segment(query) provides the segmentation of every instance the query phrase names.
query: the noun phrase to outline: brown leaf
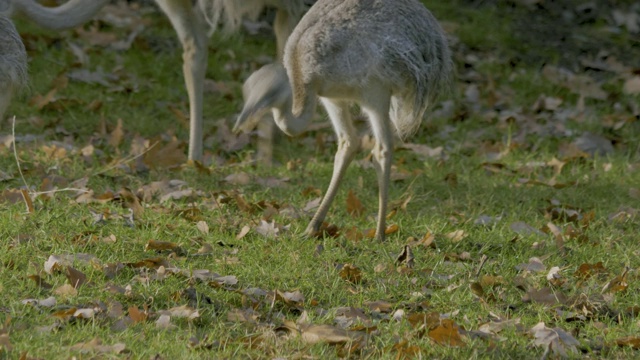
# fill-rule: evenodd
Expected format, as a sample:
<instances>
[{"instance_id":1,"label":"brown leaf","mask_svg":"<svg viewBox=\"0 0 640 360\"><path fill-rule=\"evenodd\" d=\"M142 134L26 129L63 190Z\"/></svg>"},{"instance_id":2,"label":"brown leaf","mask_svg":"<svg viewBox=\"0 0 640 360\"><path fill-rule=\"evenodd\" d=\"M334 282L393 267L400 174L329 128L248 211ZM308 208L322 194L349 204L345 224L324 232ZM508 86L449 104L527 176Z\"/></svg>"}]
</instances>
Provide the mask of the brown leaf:
<instances>
[{"instance_id":1,"label":"brown leaf","mask_svg":"<svg viewBox=\"0 0 640 360\"><path fill-rule=\"evenodd\" d=\"M65 284L55 289L53 293L60 296L65 297L72 297L77 296L78 292L76 288L73 286L69 284Z\"/></svg>"},{"instance_id":2,"label":"brown leaf","mask_svg":"<svg viewBox=\"0 0 640 360\"><path fill-rule=\"evenodd\" d=\"M183 251L181 247L177 244L176 243L159 241L153 240L149 240L147 244L145 246L145 251L151 251L149 250L158 251L172 251L178 253L182 253Z\"/></svg>"},{"instance_id":3,"label":"brown leaf","mask_svg":"<svg viewBox=\"0 0 640 360\"><path fill-rule=\"evenodd\" d=\"M365 210L364 207L358 198L357 198L352 190L349 190L348 197L347 195L346 205L347 211L351 216L355 218L360 217L364 214Z\"/></svg>"},{"instance_id":4,"label":"brown leaf","mask_svg":"<svg viewBox=\"0 0 640 360\"><path fill-rule=\"evenodd\" d=\"M420 353L421 355L421 348L416 345L409 345L408 340L402 340L394 345L390 348L397 354L393 358L398 360L403 359L408 359L421 358Z\"/></svg>"},{"instance_id":5,"label":"brown leaf","mask_svg":"<svg viewBox=\"0 0 640 360\"><path fill-rule=\"evenodd\" d=\"M410 323L413 328L419 329L426 328L427 330L431 330L437 328L440 324L440 314L437 312L431 312L429 313L413 313L409 314L406 318L409 323Z\"/></svg>"},{"instance_id":6,"label":"brown leaf","mask_svg":"<svg viewBox=\"0 0 640 360\"><path fill-rule=\"evenodd\" d=\"M74 268L70 266L67 266L65 274L68 280L70 285L77 289L81 287L83 285L87 283L86 275Z\"/></svg>"},{"instance_id":7,"label":"brown leaf","mask_svg":"<svg viewBox=\"0 0 640 360\"><path fill-rule=\"evenodd\" d=\"M345 238L349 240L349 241L356 242L356 243L360 241L364 238L364 235L357 227L353 226L345 231L344 234Z\"/></svg>"},{"instance_id":8,"label":"brown leaf","mask_svg":"<svg viewBox=\"0 0 640 360\"><path fill-rule=\"evenodd\" d=\"M113 345L102 345L102 342L98 338L94 338L94 339L88 342L82 343L78 343L74 345L69 347L69 350L74 351L78 351L82 353L86 353L93 352L100 354L119 354L123 352L126 348L125 344L121 343L117 343Z\"/></svg>"},{"instance_id":9,"label":"brown leaf","mask_svg":"<svg viewBox=\"0 0 640 360\"><path fill-rule=\"evenodd\" d=\"M399 231L399 225L395 224L391 224L385 228L385 235L387 235L395 233Z\"/></svg>"},{"instance_id":10,"label":"brown leaf","mask_svg":"<svg viewBox=\"0 0 640 360\"><path fill-rule=\"evenodd\" d=\"M634 349L640 349L640 337L631 336L627 336L627 337L620 338L615 340L616 345L622 347L630 347Z\"/></svg>"},{"instance_id":11,"label":"brown leaf","mask_svg":"<svg viewBox=\"0 0 640 360\"><path fill-rule=\"evenodd\" d=\"M0 354L6 354L11 352L13 348L9 338L9 334L5 333L6 334L0 334Z\"/></svg>"},{"instance_id":12,"label":"brown leaf","mask_svg":"<svg viewBox=\"0 0 640 360\"><path fill-rule=\"evenodd\" d=\"M484 298L485 292L484 294L484 290L482 286L479 282L473 282L469 284L470 289L473 294L479 298Z\"/></svg>"},{"instance_id":13,"label":"brown leaf","mask_svg":"<svg viewBox=\"0 0 640 360\"><path fill-rule=\"evenodd\" d=\"M608 292L613 293L626 291L629 286L627 282L627 276L629 269L628 267L625 267L623 273L617 276L606 284L603 288L602 293Z\"/></svg>"},{"instance_id":14,"label":"brown leaf","mask_svg":"<svg viewBox=\"0 0 640 360\"><path fill-rule=\"evenodd\" d=\"M51 314L54 317L58 318L62 320L66 320L72 317L75 313L77 309L74 306L73 308L65 309L57 311Z\"/></svg>"},{"instance_id":15,"label":"brown leaf","mask_svg":"<svg viewBox=\"0 0 640 360\"><path fill-rule=\"evenodd\" d=\"M580 277L586 280L594 275L599 274L605 274L609 271L604 267L602 262L599 262L595 264L591 264L585 263L581 264L574 274L576 277Z\"/></svg>"},{"instance_id":16,"label":"brown leaf","mask_svg":"<svg viewBox=\"0 0 640 360\"><path fill-rule=\"evenodd\" d=\"M385 235L387 235L395 233L399 231L399 226L396 224L391 224L385 228ZM375 238L376 229L371 228L373 229L366 229L364 232L364 236L367 238L371 239Z\"/></svg>"},{"instance_id":17,"label":"brown leaf","mask_svg":"<svg viewBox=\"0 0 640 360\"><path fill-rule=\"evenodd\" d=\"M250 308L245 309L231 309L227 314L227 321L234 322L255 324L261 315L257 312Z\"/></svg>"},{"instance_id":18,"label":"brown leaf","mask_svg":"<svg viewBox=\"0 0 640 360\"><path fill-rule=\"evenodd\" d=\"M47 290L52 288L52 285L46 282L40 275L34 275L36 274L32 275L27 276L36 283L36 285L44 289L48 289Z\"/></svg>"},{"instance_id":19,"label":"brown leaf","mask_svg":"<svg viewBox=\"0 0 640 360\"><path fill-rule=\"evenodd\" d=\"M123 202L123 206L126 208L132 209L134 215L137 220L143 215L144 209L140 202L139 198L134 194L133 194L131 190L125 187L124 187L119 191L119 195Z\"/></svg>"},{"instance_id":20,"label":"brown leaf","mask_svg":"<svg viewBox=\"0 0 640 360\"><path fill-rule=\"evenodd\" d=\"M405 265L410 268L413 268L414 264L414 258L413 253L409 245L405 245L402 250L401 252L396 259L396 264L399 265Z\"/></svg>"},{"instance_id":21,"label":"brown leaf","mask_svg":"<svg viewBox=\"0 0 640 360\"><path fill-rule=\"evenodd\" d=\"M457 230L444 235L452 241L450 242L456 243L460 242L463 239L468 236L468 232L467 234L464 230Z\"/></svg>"},{"instance_id":22,"label":"brown leaf","mask_svg":"<svg viewBox=\"0 0 640 360\"><path fill-rule=\"evenodd\" d=\"M375 312L386 313L390 313L393 308L394 308L394 304L391 303L386 301L378 300L379 301L366 302L365 304L369 309L370 311Z\"/></svg>"},{"instance_id":23,"label":"brown leaf","mask_svg":"<svg viewBox=\"0 0 640 360\"><path fill-rule=\"evenodd\" d=\"M344 264L339 272L339 276L344 280L351 283L356 284L361 283L362 279L362 274L361 270L357 267L351 264Z\"/></svg>"},{"instance_id":24,"label":"brown leaf","mask_svg":"<svg viewBox=\"0 0 640 360\"><path fill-rule=\"evenodd\" d=\"M349 342L353 340L357 337L357 333L346 330L330 325L300 325L301 337L304 342L310 344L322 343L335 344L339 344Z\"/></svg>"},{"instance_id":25,"label":"brown leaf","mask_svg":"<svg viewBox=\"0 0 640 360\"><path fill-rule=\"evenodd\" d=\"M35 107L39 110L41 110L46 106L55 101L54 98L57 92L57 88L52 88L48 93L43 96L39 94L37 94L30 99L29 101L29 105Z\"/></svg>"},{"instance_id":26,"label":"brown leaf","mask_svg":"<svg viewBox=\"0 0 640 360\"><path fill-rule=\"evenodd\" d=\"M282 302L286 305L294 307L300 307L304 305L305 296L301 292L297 290L293 292L282 292L279 290L275 290L275 299Z\"/></svg>"},{"instance_id":27,"label":"brown leaf","mask_svg":"<svg viewBox=\"0 0 640 360\"><path fill-rule=\"evenodd\" d=\"M168 169L177 167L183 164L188 160L182 148L182 143L174 138L172 141L162 146L157 145L149 149L144 155L143 160L146 165L153 169Z\"/></svg>"},{"instance_id":28,"label":"brown leaf","mask_svg":"<svg viewBox=\"0 0 640 360\"><path fill-rule=\"evenodd\" d=\"M549 306L561 305L567 303L567 298L562 292L558 291L554 291L547 287L538 290L534 289L530 289L523 297L523 302L531 302L531 301L543 304Z\"/></svg>"},{"instance_id":29,"label":"brown leaf","mask_svg":"<svg viewBox=\"0 0 640 360\"><path fill-rule=\"evenodd\" d=\"M480 279L479 284L484 287L504 285L505 281L503 277L501 276L497 276L483 275Z\"/></svg>"},{"instance_id":30,"label":"brown leaf","mask_svg":"<svg viewBox=\"0 0 640 360\"><path fill-rule=\"evenodd\" d=\"M117 123L116 127L110 134L108 142L112 147L117 148L122 142L124 137L123 122L121 118L117 119Z\"/></svg>"},{"instance_id":31,"label":"brown leaf","mask_svg":"<svg viewBox=\"0 0 640 360\"><path fill-rule=\"evenodd\" d=\"M440 321L440 325L433 329L428 332L428 336L436 343L442 345L447 345L451 346L460 347L464 346L465 344L461 337L459 331L459 327L452 320L448 319L444 319Z\"/></svg>"},{"instance_id":32,"label":"brown leaf","mask_svg":"<svg viewBox=\"0 0 640 360\"><path fill-rule=\"evenodd\" d=\"M145 311L140 311L136 306L132 306L128 308L128 314L131 319L134 323L143 322L147 320L148 318L148 313Z\"/></svg>"},{"instance_id":33,"label":"brown leaf","mask_svg":"<svg viewBox=\"0 0 640 360\"><path fill-rule=\"evenodd\" d=\"M157 257L155 258L149 258L141 260L137 262L131 263L125 263L126 266L135 268L139 268L143 267L145 268L156 269L163 265L166 268L171 267L168 261L163 258Z\"/></svg>"},{"instance_id":34,"label":"brown leaf","mask_svg":"<svg viewBox=\"0 0 640 360\"><path fill-rule=\"evenodd\" d=\"M412 247L423 246L427 248L431 248L434 249L436 248L435 241L435 236L431 232L427 232L421 239L417 239L411 236L408 240L408 245Z\"/></svg>"}]
</instances>

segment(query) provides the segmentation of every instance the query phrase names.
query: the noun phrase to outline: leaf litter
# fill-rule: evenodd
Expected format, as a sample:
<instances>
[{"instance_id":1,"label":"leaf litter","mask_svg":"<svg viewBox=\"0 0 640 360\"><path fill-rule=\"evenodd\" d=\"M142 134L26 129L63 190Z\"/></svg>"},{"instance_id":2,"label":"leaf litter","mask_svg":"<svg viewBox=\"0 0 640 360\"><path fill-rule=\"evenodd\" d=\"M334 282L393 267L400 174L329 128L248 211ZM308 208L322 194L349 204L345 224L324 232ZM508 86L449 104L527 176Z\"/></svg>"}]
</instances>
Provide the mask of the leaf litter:
<instances>
[{"instance_id":1,"label":"leaf litter","mask_svg":"<svg viewBox=\"0 0 640 360\"><path fill-rule=\"evenodd\" d=\"M330 275L346 292L362 298L361 307L347 295L340 295L343 306L326 309L294 282L279 289L266 289L259 279L249 282L241 276L217 274L214 269L232 273L244 254L217 245L220 228L245 246L261 241L288 241L298 221L307 221L321 202L322 191L312 186L300 192L304 198L253 201L248 188L291 188L305 170L304 160L289 159L287 175L260 177L245 167L238 171L236 153L249 149L250 135L234 136L224 120L217 121L208 136L221 150L207 149L206 164L187 164L184 143L171 130L147 139L131 130L131 119L107 116L90 140L39 119L29 119L47 135L17 135L15 142L24 149L37 149L39 156L20 154L34 164L27 178L38 186L18 185L19 174L9 168L0 170L0 182L7 185L0 194L0 203L19 204L34 217L69 199L90 230L67 236L83 246L80 254L57 254L63 242L54 243L55 252L28 275L32 293L21 304L47 310L56 322L39 328L47 332L91 320L116 332L149 323L161 330L182 330L208 316L211 294L228 293L238 297L226 304L226 320L256 334L217 341L198 336L189 346L207 351L232 341L268 348L271 341L298 339L307 344L331 344L339 357L373 352L369 337L391 336L393 343L383 350L401 358L426 356L428 346L463 348L478 337L492 349L494 340L510 342L511 330L542 350L543 356L568 357L578 352L587 337L567 330L569 322L578 322L595 327L602 320L612 328L636 311L621 307L615 302L631 292L637 279L635 271L609 259L570 260L574 248L618 240L594 239L591 229L603 226L600 213L552 199L540 210L545 220L512 219L506 226L517 235L509 246L520 246L531 237L538 245L514 267L483 275L476 239L478 229L465 226L470 221L488 229L500 228L512 213L483 209L475 214L456 208L449 218L448 230L424 231L427 221L408 225L403 217L384 231L399 237L418 229L424 233L400 242L393 255L369 265L354 254L377 248L368 242L373 230L343 223L323 224L318 264L331 270ZM393 178L403 184L430 173L402 162L416 159L426 167L443 167L466 151L483 158L481 168L489 177L511 179L514 191L541 187L566 200L560 191L580 189L585 181L577 169L612 155L631 142L622 133L636 125L639 111L621 98L638 94L638 70L610 54L580 57L574 67L546 64L538 74L557 87L552 92L536 94L531 102L515 106L514 90L477 69L478 55L473 49L456 50L465 65L462 106L441 104L435 110L461 122L470 117L497 127L499 131L469 131L475 140L452 146L453 125L429 125L427 131L445 145L432 147L412 142L399 146L399 164L394 164ZM126 7L124 12L107 11L101 22L120 23L113 32L101 27L77 30L68 50L79 63L58 76L41 95L34 96L30 102L39 115L80 107L95 114L103 104L69 95L69 81L96 84L112 93L136 91L146 83L120 68L89 67L91 54L80 42L84 41L108 49L128 49L133 42L147 42L141 30L147 21ZM179 296L170 305L143 301L140 289L175 280L198 289L189 301ZM445 290L456 296L471 291L470 299L487 311L499 309L522 310L522 318L496 315L469 319L458 303L444 304L436 302ZM124 343L88 338L67 348L73 353L125 354L129 351ZM514 164L510 158L516 151L539 151L532 137L557 139L557 150L546 158ZM360 186L346 192L346 212L357 224L366 220L368 203ZM619 5L604 21L616 28L637 34L638 16ZM588 131L571 127L593 115L594 104L615 100L612 110ZM615 226L633 225L638 218L638 207L632 204L605 216ZM420 192L411 193L390 206L392 218L423 204ZM396 287L406 281L411 291L383 299L366 299L372 287ZM121 245L136 247L132 253L113 255L103 262L90 253L100 247ZM134 232L156 226L157 216L171 216L171 224L157 226L169 236L139 238ZM465 188L465 174L451 172L439 179L452 192ZM557 323L540 323L531 327L529 302L544 309L539 314L553 316ZM93 169L75 178L54 178L50 173L68 174L72 160ZM11 324L0 330L0 353L13 350ZM194 174L218 176L215 192L190 179ZM611 346L640 348L637 337L615 335ZM335 141L319 128L313 141L319 150ZM507 145L487 134L508 129L513 136ZM190 265L196 253L212 260L204 269ZM1 135L0 154L7 154L15 139ZM388 329L391 320L412 327L407 333ZM100 288L108 297L88 300L86 294ZM612 74L617 83L605 80L592 69ZM332 245L349 255L338 260ZM637 185L627 187L631 198L636 199ZM98 178L111 183L107 187L95 185ZM1 265L3 272L13 268L8 260ZM215 85L238 87L236 80ZM216 90L232 98L233 90ZM516 2L520 7L543 2ZM218 165L231 165L220 175ZM281 262L291 254L275 254ZM558 249L563 257L547 256ZM221 219L231 212L234 222ZM371 161L357 161L366 169ZM543 246L551 238L556 247ZM546 4L531 12L544 12ZM452 44L461 41L452 33ZM518 81L516 70L509 81ZM65 186L76 190L61 193Z\"/></svg>"}]
</instances>

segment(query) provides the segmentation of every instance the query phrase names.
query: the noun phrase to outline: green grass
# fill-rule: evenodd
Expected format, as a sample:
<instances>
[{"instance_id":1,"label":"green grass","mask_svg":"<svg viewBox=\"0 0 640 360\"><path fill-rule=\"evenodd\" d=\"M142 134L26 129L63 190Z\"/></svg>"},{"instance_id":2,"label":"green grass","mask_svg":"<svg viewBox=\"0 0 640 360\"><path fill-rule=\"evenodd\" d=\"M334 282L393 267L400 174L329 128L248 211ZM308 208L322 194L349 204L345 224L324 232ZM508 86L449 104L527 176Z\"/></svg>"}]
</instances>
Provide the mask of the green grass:
<instances>
[{"instance_id":1,"label":"green grass","mask_svg":"<svg viewBox=\"0 0 640 360\"><path fill-rule=\"evenodd\" d=\"M574 109L579 96L541 76L542 64L565 66L569 54L546 57L550 48L533 42L527 45L516 27L522 16L541 12L492 2L425 2L439 19L454 24L454 51L458 75L453 114L432 117L410 142L444 148L444 158L425 158L409 150L397 149L394 164L409 176L392 184L389 198L397 205L410 198L387 222L399 226L383 243L347 235L351 227L361 232L374 227L377 202L375 171L365 166L351 165L326 220L340 229L340 236L303 240L302 235L311 215L300 212L317 195L304 193L310 187L324 191L331 174L335 141L330 128L315 130L295 139L279 136L275 146L275 167L243 161L253 156L255 140L237 150L225 151L215 133L224 130L241 107L240 83L259 65L256 59L275 53L272 38L242 34L211 39L207 77L230 86L230 94L205 93L205 172L189 165L166 170L137 167L130 157L136 136L164 145L174 135L185 153L188 129L169 109L169 104L186 113L187 106L181 71L180 50L168 22L157 12L145 16L152 21L127 52L89 46L71 32L51 34L17 21L30 53L31 87L6 113L16 115L17 152L29 191L41 191L44 177L56 175L64 180L57 188L71 187L72 181L86 177L95 197L127 187L134 192L158 180L181 180L200 194L161 202L159 194L143 203L144 211L130 228L122 218L129 211L118 195L101 202L77 203L71 190L33 198L33 212L26 213L24 201L0 203L0 324L0 336L7 334L12 350L0 339L0 358L17 358L25 352L29 358L194 358L336 358L345 355L345 346L307 343L285 330L286 321L296 321L305 310L308 324L335 324L342 307L359 308L364 315L347 326L375 327L352 357L399 358L540 358L545 349L535 346L529 330L539 322L571 332L583 353L594 358L634 358L638 350L616 346L617 339L638 334L638 320L630 309L639 305L637 229L639 224L640 154L640 126L632 105L639 98L622 94L622 80L610 72L597 75L610 97L606 100L586 99L587 117L562 118L560 112L530 110L541 94L563 99L562 110ZM35 94L47 94L56 76L74 70L74 58L66 42L79 44L89 56L88 70L122 75L113 88L73 81L58 91L59 102L40 111L26 102ZM462 347L441 345L405 318L418 313L436 313L448 317L462 329ZM92 254L97 260L70 263L88 278L73 297L54 293L70 280L61 272L45 273L44 264L51 255ZM606 156L563 157L563 149L586 131L615 140L613 151ZM24 187L12 149L0 143L0 171L13 177L0 182L2 192ZM493 315L520 320L521 327L507 328L490 340L478 338L477 331ZM562 306L523 301L524 290L550 288L568 297ZM435 246L412 246L415 266L408 269L395 261L410 237L421 238L432 233ZM161 312L185 304L200 312L194 320L172 317L170 330L155 326ZM159 257L187 273L158 279L158 269L125 265ZM560 249L552 234L520 234L512 227L520 221L541 230L550 222L566 233ZM217 286L188 275L201 269L238 278L237 285ZM125 353L81 351L71 346L98 338L106 345L125 344ZM255 230L263 216L288 229L275 238L264 237ZM363 217L351 217L345 204L350 189L366 208ZM627 290L601 293L604 286L627 268ZM578 270L581 265L601 262L607 272L582 280ZM345 282L339 271L347 263L361 269L362 283ZM484 276L503 277L496 285L484 284L482 300L469 287ZM515 269L533 257L542 258L546 271L525 272ZM304 304L288 303L272 296L274 291L303 293ZM150 240L174 243L181 252L144 250ZM72 308L97 310L91 319L56 316ZM125 132L122 143L112 147L108 139L120 118ZM595 39L592 48L619 44L625 33ZM582 34L601 33L602 19L574 28ZM23 304L24 299L45 299L52 296L57 300L53 308ZM229 317L238 309L255 311L255 321L238 321ZM133 316L130 307L148 311L148 320L121 325ZM545 276L552 267L560 266L563 283L552 285ZM244 171L251 179L246 185L229 182L224 178ZM566 207L591 220L574 220L556 216ZM478 102L464 100L468 84L478 85ZM368 305L376 301L388 301L391 310L380 313ZM267 178L286 179L281 187L268 187L259 181ZM555 309L586 315L583 320L565 319ZM68 147L66 156L51 156L46 147ZM11 134L11 119L0 122L0 137ZM558 175L549 163L554 157L566 162ZM521 116L511 124L499 115L507 110ZM39 274L52 288L39 287L32 277ZM107 286L130 287L128 293L108 292ZM90 144L97 150L84 159L80 150ZM267 296L242 294L250 289L272 292ZM466 235L461 241L446 236L460 229ZM93 213L109 214L106 220L96 225ZM235 238L245 225L253 229L242 239ZM399 321L391 318L396 310L403 310L406 317ZM198 230L198 221L207 222L208 234ZM237 195L254 207L246 212ZM201 341L201 347L190 346L191 337ZM95 99L103 104L97 109L88 107ZM492 220L486 225L476 224L479 217ZM639 51L636 43L627 50L633 55ZM124 30L103 29L126 37ZM199 249L208 244L211 250L200 255ZM465 66L470 54L479 60ZM622 128L609 125L627 119ZM546 186L552 179L563 187ZM119 267L117 272L106 271L104 267ZM365 150L355 160L366 160ZM578 237L566 232L572 226Z\"/></svg>"}]
</instances>

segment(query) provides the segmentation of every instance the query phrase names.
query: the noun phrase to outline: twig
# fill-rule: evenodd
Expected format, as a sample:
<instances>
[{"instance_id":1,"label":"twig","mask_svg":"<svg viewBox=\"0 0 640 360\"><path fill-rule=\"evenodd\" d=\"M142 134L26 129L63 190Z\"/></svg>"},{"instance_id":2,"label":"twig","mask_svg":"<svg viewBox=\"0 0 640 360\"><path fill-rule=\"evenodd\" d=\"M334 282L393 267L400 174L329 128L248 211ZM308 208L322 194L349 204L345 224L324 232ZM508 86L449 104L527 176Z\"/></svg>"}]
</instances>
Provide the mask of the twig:
<instances>
[{"instance_id":1,"label":"twig","mask_svg":"<svg viewBox=\"0 0 640 360\"><path fill-rule=\"evenodd\" d=\"M77 192L88 193L92 191L90 190L75 188L64 188L62 189L58 189L46 191L36 192L29 193L33 196L37 196L46 194L50 194L59 192L70 191L75 191Z\"/></svg>"},{"instance_id":2,"label":"twig","mask_svg":"<svg viewBox=\"0 0 640 360\"><path fill-rule=\"evenodd\" d=\"M13 148L14 156L19 173L25 187L25 190L21 191L22 197L26 207L27 213L33 212L33 204L31 200L31 195L29 192L29 185L28 185L21 169L20 163L17 151L17 146L15 132L15 127L16 119L15 114L12 119L12 134Z\"/></svg>"},{"instance_id":3,"label":"twig","mask_svg":"<svg viewBox=\"0 0 640 360\"><path fill-rule=\"evenodd\" d=\"M121 165L132 161L144 155L148 152L160 142L156 140L156 142L149 146L149 148L144 151L143 152L132 157L117 162L113 165L103 170L93 174L93 176L99 175L109 171Z\"/></svg>"},{"instance_id":4,"label":"twig","mask_svg":"<svg viewBox=\"0 0 640 360\"><path fill-rule=\"evenodd\" d=\"M26 189L29 190L29 186L28 185L21 169L20 162L18 157L16 140L15 131L15 127L16 119L15 114L12 119L12 136L14 157L17 165L18 170L24 185L25 185Z\"/></svg>"},{"instance_id":5,"label":"twig","mask_svg":"<svg viewBox=\"0 0 640 360\"><path fill-rule=\"evenodd\" d=\"M477 278L479 277L482 270L484 266L488 259L488 258L484 253L481 258L479 266L476 272L475 277Z\"/></svg>"}]
</instances>

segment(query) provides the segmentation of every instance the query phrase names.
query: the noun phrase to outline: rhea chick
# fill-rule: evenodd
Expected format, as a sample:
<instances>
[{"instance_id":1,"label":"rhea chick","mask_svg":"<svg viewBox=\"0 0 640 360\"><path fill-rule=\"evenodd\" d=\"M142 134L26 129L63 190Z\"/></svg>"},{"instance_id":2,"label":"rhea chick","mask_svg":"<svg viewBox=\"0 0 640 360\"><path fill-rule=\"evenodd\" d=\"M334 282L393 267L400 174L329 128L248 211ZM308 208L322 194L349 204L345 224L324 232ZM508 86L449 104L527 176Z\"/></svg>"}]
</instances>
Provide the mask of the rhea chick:
<instances>
[{"instance_id":1,"label":"rhea chick","mask_svg":"<svg viewBox=\"0 0 640 360\"><path fill-rule=\"evenodd\" d=\"M434 102L439 94L449 90L452 80L452 62L445 34L432 14L418 0L319 0L300 21L287 41L283 60L284 64L270 64L253 73L244 84L245 104L233 130L245 131L254 127L260 116L267 111L272 111L277 126L288 135L294 136L304 131L310 123L319 98L327 112L339 140L332 177L321 204L306 230L307 236L317 233L328 211L345 171L358 149L359 142L349 110L352 104L358 104L366 115L376 141L372 152L379 185L379 205L376 232L376 239L385 240L385 221L393 148L394 131L402 138L406 138L417 130L429 105Z\"/></svg>"}]
</instances>

